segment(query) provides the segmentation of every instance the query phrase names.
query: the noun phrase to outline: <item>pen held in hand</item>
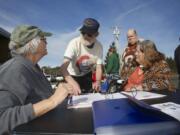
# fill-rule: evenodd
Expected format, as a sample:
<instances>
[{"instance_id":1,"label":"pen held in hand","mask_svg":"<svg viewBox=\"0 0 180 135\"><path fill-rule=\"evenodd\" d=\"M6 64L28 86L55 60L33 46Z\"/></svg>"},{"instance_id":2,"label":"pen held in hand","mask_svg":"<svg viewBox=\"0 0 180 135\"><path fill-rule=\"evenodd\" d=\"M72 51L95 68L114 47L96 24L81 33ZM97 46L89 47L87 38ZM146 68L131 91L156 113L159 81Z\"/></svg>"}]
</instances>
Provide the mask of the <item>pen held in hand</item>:
<instances>
[{"instance_id":1,"label":"pen held in hand","mask_svg":"<svg viewBox=\"0 0 180 135\"><path fill-rule=\"evenodd\" d=\"M73 103L72 96L68 96L68 105L73 105Z\"/></svg>"}]
</instances>

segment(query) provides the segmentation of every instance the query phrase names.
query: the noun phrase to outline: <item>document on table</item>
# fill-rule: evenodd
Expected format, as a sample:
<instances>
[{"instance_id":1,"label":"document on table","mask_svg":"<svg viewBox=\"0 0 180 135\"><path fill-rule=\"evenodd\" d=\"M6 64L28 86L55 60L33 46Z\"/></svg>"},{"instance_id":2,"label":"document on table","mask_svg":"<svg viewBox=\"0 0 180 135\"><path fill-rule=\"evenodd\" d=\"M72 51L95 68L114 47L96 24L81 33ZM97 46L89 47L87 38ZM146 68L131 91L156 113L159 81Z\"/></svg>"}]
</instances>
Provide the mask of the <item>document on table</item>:
<instances>
[{"instance_id":1,"label":"document on table","mask_svg":"<svg viewBox=\"0 0 180 135\"><path fill-rule=\"evenodd\" d=\"M154 104L150 106L152 106L159 109L163 112L171 116L180 121L180 104L178 104L171 102L165 102L167 103Z\"/></svg>"},{"instance_id":2,"label":"document on table","mask_svg":"<svg viewBox=\"0 0 180 135\"><path fill-rule=\"evenodd\" d=\"M136 91L124 92L124 91L120 93L122 93L133 97L139 100L147 99L160 98L167 96L166 95L154 93L145 91Z\"/></svg>"},{"instance_id":3,"label":"document on table","mask_svg":"<svg viewBox=\"0 0 180 135\"><path fill-rule=\"evenodd\" d=\"M95 101L103 100L114 99L122 98L126 98L126 96L124 96L124 95L120 93L106 94L95 93L92 93L84 95L72 96L71 102L69 102L68 107L69 108L83 108L92 107L92 103Z\"/></svg>"}]
</instances>

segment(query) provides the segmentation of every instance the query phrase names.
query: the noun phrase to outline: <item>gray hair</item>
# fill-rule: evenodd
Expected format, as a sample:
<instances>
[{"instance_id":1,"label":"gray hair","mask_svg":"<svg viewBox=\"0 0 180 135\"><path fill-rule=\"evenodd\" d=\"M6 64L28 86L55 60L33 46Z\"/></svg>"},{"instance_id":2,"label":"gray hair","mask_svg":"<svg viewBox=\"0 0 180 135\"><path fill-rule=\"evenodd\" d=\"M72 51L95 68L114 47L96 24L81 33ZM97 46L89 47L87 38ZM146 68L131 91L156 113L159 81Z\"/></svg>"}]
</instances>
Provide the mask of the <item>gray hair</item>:
<instances>
[{"instance_id":1,"label":"gray hair","mask_svg":"<svg viewBox=\"0 0 180 135\"><path fill-rule=\"evenodd\" d=\"M11 50L11 55L16 54L23 55L27 55L25 54L30 53L35 54L37 50L37 48L40 42L40 37L39 36L35 37L35 38L31 40L26 44L22 47L18 48L16 47L18 46L17 43L13 42L15 41L10 41L9 46L10 52Z\"/></svg>"},{"instance_id":2,"label":"gray hair","mask_svg":"<svg viewBox=\"0 0 180 135\"><path fill-rule=\"evenodd\" d=\"M134 29L128 29L128 32L126 33L132 32L137 36L138 36L137 31Z\"/></svg>"}]
</instances>

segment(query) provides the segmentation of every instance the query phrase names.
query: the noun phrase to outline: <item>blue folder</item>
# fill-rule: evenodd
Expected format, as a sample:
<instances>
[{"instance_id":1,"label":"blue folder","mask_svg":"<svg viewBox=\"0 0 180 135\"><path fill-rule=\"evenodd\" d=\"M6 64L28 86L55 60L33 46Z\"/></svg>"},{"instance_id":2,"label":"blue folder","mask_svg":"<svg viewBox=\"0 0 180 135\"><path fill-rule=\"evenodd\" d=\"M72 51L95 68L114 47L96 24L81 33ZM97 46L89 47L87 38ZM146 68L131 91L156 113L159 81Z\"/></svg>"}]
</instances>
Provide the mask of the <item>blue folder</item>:
<instances>
[{"instance_id":1,"label":"blue folder","mask_svg":"<svg viewBox=\"0 0 180 135\"><path fill-rule=\"evenodd\" d=\"M134 99L130 99L129 98L125 99L118 99L106 100L98 101L94 102L92 107L93 111L93 115L94 129L95 134L109 134L114 135L112 134L123 135L157 135L171 135L180 134L180 125L179 121L178 121L172 117L163 113L156 109L146 104L141 101L138 101Z\"/></svg>"}]
</instances>

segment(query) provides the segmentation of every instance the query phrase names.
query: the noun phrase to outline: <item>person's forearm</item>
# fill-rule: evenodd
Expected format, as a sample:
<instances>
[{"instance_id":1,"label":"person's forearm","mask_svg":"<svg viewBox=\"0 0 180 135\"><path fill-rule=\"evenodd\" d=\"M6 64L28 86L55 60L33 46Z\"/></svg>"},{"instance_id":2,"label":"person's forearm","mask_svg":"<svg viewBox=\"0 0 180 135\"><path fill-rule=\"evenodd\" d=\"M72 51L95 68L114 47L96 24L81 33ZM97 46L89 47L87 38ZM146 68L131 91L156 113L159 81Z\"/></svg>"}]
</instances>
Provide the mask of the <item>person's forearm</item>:
<instances>
[{"instance_id":1,"label":"person's forearm","mask_svg":"<svg viewBox=\"0 0 180 135\"><path fill-rule=\"evenodd\" d=\"M33 104L33 108L35 116L38 117L42 115L55 108L56 107L56 103L52 102L54 101L50 99L47 99L43 100L35 104Z\"/></svg>"},{"instance_id":2,"label":"person's forearm","mask_svg":"<svg viewBox=\"0 0 180 135\"><path fill-rule=\"evenodd\" d=\"M53 95L49 98L41 101L35 104L33 104L33 108L35 116L38 117L48 112L53 109L63 101L67 94L65 93L61 95L60 94L59 96Z\"/></svg>"},{"instance_id":3,"label":"person's forearm","mask_svg":"<svg viewBox=\"0 0 180 135\"><path fill-rule=\"evenodd\" d=\"M61 73L62 73L64 78L66 81L67 82L71 84L72 80L74 83L74 80L71 76L67 70L67 65L65 64L64 66L64 63L61 67Z\"/></svg>"},{"instance_id":4,"label":"person's forearm","mask_svg":"<svg viewBox=\"0 0 180 135\"><path fill-rule=\"evenodd\" d=\"M75 81L74 80L71 76L67 70L68 66L70 62L69 60L65 59L62 65L61 66L60 70L64 78L68 83L73 84L71 83Z\"/></svg>"},{"instance_id":5,"label":"person's forearm","mask_svg":"<svg viewBox=\"0 0 180 135\"><path fill-rule=\"evenodd\" d=\"M73 81L75 80L71 77L73 76L67 75L69 76L65 76L65 80L69 83L72 81Z\"/></svg>"},{"instance_id":6,"label":"person's forearm","mask_svg":"<svg viewBox=\"0 0 180 135\"><path fill-rule=\"evenodd\" d=\"M71 76L67 70L67 68L70 62L69 60L65 59L63 65L61 67L61 72L63 75L67 83L70 83L68 84L72 85L74 91L74 95L77 95L81 93L81 91L79 85L73 78L72 76L71 78Z\"/></svg>"},{"instance_id":7,"label":"person's forearm","mask_svg":"<svg viewBox=\"0 0 180 135\"><path fill-rule=\"evenodd\" d=\"M67 70L68 66L70 62L66 60L63 61L65 62L61 65L60 70L60 71L65 78L67 77L65 76L70 76L69 72Z\"/></svg>"},{"instance_id":8,"label":"person's forearm","mask_svg":"<svg viewBox=\"0 0 180 135\"><path fill-rule=\"evenodd\" d=\"M102 75L102 69L101 65L97 65L96 72L96 81L101 81Z\"/></svg>"}]
</instances>

